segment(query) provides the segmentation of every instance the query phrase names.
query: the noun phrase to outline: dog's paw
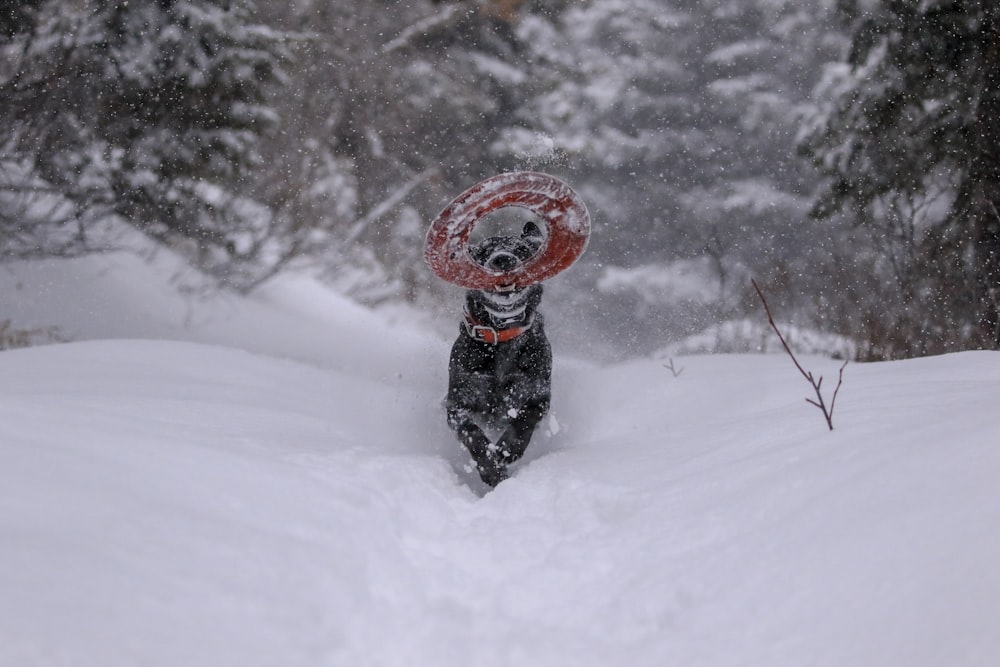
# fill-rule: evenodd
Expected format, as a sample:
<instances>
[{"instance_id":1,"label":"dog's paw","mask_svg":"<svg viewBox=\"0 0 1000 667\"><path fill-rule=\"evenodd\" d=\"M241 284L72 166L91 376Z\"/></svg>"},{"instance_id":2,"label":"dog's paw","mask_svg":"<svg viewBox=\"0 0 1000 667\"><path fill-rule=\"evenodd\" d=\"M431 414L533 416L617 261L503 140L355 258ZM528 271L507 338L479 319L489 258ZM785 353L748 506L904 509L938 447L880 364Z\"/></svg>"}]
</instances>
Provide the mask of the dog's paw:
<instances>
[{"instance_id":1,"label":"dog's paw","mask_svg":"<svg viewBox=\"0 0 1000 667\"><path fill-rule=\"evenodd\" d=\"M497 455L500 462L505 465L515 462L523 456L530 440L530 434L526 435L520 434L515 427L509 427L501 436L498 440L495 446Z\"/></svg>"},{"instance_id":2,"label":"dog's paw","mask_svg":"<svg viewBox=\"0 0 1000 667\"><path fill-rule=\"evenodd\" d=\"M508 474L505 465L488 463L477 465L478 471L483 482L491 487L495 487L501 482L508 478Z\"/></svg>"}]
</instances>

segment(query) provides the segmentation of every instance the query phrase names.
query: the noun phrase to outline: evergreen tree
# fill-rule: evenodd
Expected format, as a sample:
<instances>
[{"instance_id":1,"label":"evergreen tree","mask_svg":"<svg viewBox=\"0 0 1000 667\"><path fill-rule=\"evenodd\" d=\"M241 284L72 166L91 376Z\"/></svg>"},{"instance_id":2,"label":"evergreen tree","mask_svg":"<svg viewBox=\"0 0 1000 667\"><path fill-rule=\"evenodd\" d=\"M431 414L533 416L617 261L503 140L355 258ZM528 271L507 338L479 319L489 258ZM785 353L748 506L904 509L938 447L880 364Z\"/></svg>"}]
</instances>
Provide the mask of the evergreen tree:
<instances>
[{"instance_id":1,"label":"evergreen tree","mask_svg":"<svg viewBox=\"0 0 1000 667\"><path fill-rule=\"evenodd\" d=\"M180 249L214 274L227 276L240 264L262 262L262 245L273 236L269 211L251 196L247 172L259 164L259 138L276 121L267 94L282 76L283 34L252 23L249 4L218 0L133 0L129 3L48 0L32 11L3 49L17 61L0 82L7 101L2 108L7 180L1 185L9 205L15 193L32 193L20 214L47 197L63 215L28 221L25 233L41 239L47 232L39 227L64 222L74 229L72 248L85 248L88 231L95 222L115 215L158 240Z\"/></svg>"},{"instance_id":2,"label":"evergreen tree","mask_svg":"<svg viewBox=\"0 0 1000 667\"><path fill-rule=\"evenodd\" d=\"M998 347L998 302L1000 298L1000 5L986 0L882 0L869 10L845 2L853 22L853 40L846 64L831 67L824 89L828 100L803 140L803 147L830 179L815 211L821 218L843 213L870 230L882 249L881 263L895 280L894 299L864 315L863 327L897 333L883 335L882 356L925 354L969 347Z\"/></svg>"},{"instance_id":3,"label":"evergreen tree","mask_svg":"<svg viewBox=\"0 0 1000 667\"><path fill-rule=\"evenodd\" d=\"M530 11L526 3L465 0L361 3L340 1L295 5L274 2L266 8L276 21L310 36L295 45L297 65L289 94L279 104L286 122L281 133L266 141L269 161L262 173L265 187L299 213L324 240L315 245L335 274L340 268L354 277L360 274L351 265L361 265L373 279L351 285L352 293L369 301L402 296L411 299L439 287L439 281L431 279L422 262L422 245L427 223L455 194L503 168L490 149L520 104L530 80L525 48L515 28Z\"/></svg>"},{"instance_id":4,"label":"evergreen tree","mask_svg":"<svg viewBox=\"0 0 1000 667\"><path fill-rule=\"evenodd\" d=\"M591 0L571 6L556 21L532 25L528 40L547 85L517 114L523 125L507 130L509 151L529 152L537 130L551 139L557 166L581 189L596 219L589 265L603 264L615 274L589 276L598 285L626 287L600 297L607 300L600 310L606 322L634 323L614 334L619 341L633 335L642 320L663 341L709 326L720 318L737 317L756 305L750 297L748 273L766 279L775 302L816 310L802 295L812 286L790 277L802 274L812 229L803 224L816 173L795 155L798 114L833 47L822 36L829 2L749 2L741 0ZM673 282L673 265L698 268L704 279L696 297L678 297L655 284ZM622 279L622 270L634 270L635 282Z\"/></svg>"}]
</instances>

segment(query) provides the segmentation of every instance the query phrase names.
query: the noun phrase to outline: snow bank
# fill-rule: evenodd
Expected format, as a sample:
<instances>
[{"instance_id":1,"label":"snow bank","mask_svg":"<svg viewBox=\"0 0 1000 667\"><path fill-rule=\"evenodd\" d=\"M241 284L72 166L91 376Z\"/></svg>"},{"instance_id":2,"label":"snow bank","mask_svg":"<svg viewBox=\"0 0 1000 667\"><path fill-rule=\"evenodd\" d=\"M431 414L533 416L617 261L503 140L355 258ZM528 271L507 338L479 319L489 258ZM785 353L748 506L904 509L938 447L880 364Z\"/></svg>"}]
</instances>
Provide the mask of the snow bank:
<instances>
[{"instance_id":1,"label":"snow bank","mask_svg":"<svg viewBox=\"0 0 1000 667\"><path fill-rule=\"evenodd\" d=\"M0 353L0 666L77 666L538 665L926 667L989 667L1000 661L1000 455L995 403L1000 391L1000 354L989 352L847 367L831 433L806 398L811 391L784 355L688 356L674 359L679 377L652 360L599 367L573 361L556 349L553 419L510 478L489 494L468 470L441 413L448 342L359 309L300 278L277 283L255 297L193 306L187 324L175 325L177 301L138 266L91 275L78 285L51 266L35 275L18 274L23 294L49 279L55 296L19 300L23 325L69 325L93 338L113 332L149 340L96 340ZM839 362L806 356L802 364L818 374L835 376Z\"/></svg>"},{"instance_id":2,"label":"snow bank","mask_svg":"<svg viewBox=\"0 0 1000 667\"><path fill-rule=\"evenodd\" d=\"M0 533L0 665L513 665L989 665L1000 655L1000 559L997 432L993 405L1000 383L1000 355L986 353L849 368L832 434L802 397L805 388L778 356L686 357L680 378L649 361L608 368L563 367L557 377L559 435L533 443L531 459L511 479L483 498L441 421L434 383L370 380L219 347L163 342L111 341L4 352L0 357Z\"/></svg>"}]
</instances>

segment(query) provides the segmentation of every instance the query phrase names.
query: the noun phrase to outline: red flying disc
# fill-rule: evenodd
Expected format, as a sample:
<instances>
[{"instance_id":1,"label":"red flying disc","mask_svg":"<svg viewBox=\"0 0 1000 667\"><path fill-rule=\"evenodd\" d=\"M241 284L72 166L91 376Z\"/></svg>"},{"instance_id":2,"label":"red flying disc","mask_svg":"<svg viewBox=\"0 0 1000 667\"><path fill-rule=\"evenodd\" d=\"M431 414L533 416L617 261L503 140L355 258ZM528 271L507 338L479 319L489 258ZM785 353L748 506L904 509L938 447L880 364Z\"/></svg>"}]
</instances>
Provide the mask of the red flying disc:
<instances>
[{"instance_id":1,"label":"red flying disc","mask_svg":"<svg viewBox=\"0 0 1000 667\"><path fill-rule=\"evenodd\" d=\"M589 213L579 196L564 182L552 176L537 172L510 172L491 177L473 186L454 199L433 221L425 239L424 258L434 273L443 280L468 289L487 290L521 288L550 278L572 265L582 254L588 242L590 231ZM484 215L505 207L519 207L534 213L548 228L545 240L537 253L509 272L493 272L474 261L468 247L471 232Z\"/></svg>"}]
</instances>

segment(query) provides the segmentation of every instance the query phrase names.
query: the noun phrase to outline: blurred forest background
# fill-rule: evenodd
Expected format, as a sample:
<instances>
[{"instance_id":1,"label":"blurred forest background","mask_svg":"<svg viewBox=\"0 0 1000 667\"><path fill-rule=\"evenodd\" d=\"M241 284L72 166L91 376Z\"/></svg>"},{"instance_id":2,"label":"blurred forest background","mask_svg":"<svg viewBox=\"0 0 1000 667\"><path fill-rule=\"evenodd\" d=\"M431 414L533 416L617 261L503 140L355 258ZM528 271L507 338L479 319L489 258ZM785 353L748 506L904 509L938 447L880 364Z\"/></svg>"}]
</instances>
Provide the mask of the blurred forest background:
<instances>
[{"instance_id":1,"label":"blurred forest background","mask_svg":"<svg viewBox=\"0 0 1000 667\"><path fill-rule=\"evenodd\" d=\"M543 308L563 339L590 353L610 357L674 350L735 351L759 347L763 315L749 279L755 278L790 332L812 332L818 350L864 359L887 359L997 346L1000 274L1000 3L984 0L259 0L1 0L0 5L0 261L76 255L113 249L128 227L185 256L223 289L249 291L283 270L306 270L367 305L404 302L441 314L453 307L456 289L436 279L421 261L426 226L451 199L481 179L506 170L538 169L566 180L586 200L595 225L588 253L569 271L550 282Z\"/></svg>"}]
</instances>

